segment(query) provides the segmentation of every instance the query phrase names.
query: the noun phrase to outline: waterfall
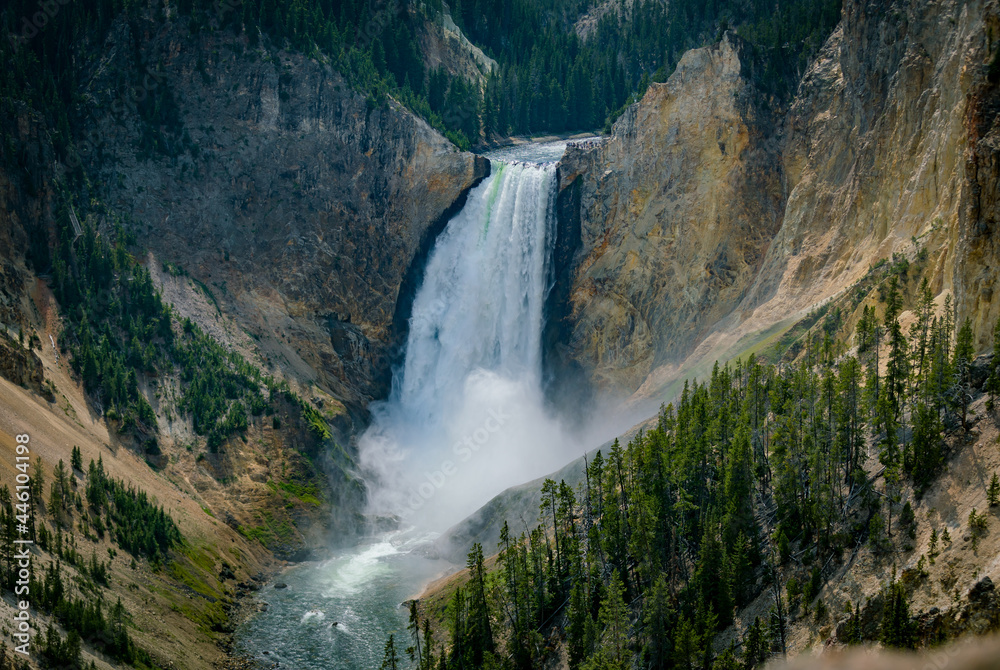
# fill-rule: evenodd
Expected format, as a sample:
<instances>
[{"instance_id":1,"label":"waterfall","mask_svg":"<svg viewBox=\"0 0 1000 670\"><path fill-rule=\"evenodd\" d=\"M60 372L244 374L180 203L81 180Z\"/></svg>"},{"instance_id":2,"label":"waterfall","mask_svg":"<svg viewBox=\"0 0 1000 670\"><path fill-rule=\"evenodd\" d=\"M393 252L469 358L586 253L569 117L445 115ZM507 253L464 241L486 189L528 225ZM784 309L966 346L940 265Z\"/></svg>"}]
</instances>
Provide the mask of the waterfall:
<instances>
[{"instance_id":1,"label":"waterfall","mask_svg":"<svg viewBox=\"0 0 1000 670\"><path fill-rule=\"evenodd\" d=\"M557 420L546 413L540 386L543 307L552 283L550 261L555 232L555 163L494 162L493 174L470 192L466 205L447 225L429 257L423 280L413 305L404 363L395 375L389 400L373 405L373 425L361 439L362 464L373 478L373 512L398 515L432 526L458 521L504 488L550 471L566 462L565 442Z\"/></svg>"},{"instance_id":2,"label":"waterfall","mask_svg":"<svg viewBox=\"0 0 1000 670\"><path fill-rule=\"evenodd\" d=\"M510 164L498 163L493 174L470 197L467 205L442 234L428 262L424 281L414 303L404 366L398 389L400 406L412 417L431 421L450 406L468 376L478 369L512 375L523 374L537 379L540 373L540 347L544 300L550 285L549 259L554 230L555 165Z\"/></svg>"}]
</instances>

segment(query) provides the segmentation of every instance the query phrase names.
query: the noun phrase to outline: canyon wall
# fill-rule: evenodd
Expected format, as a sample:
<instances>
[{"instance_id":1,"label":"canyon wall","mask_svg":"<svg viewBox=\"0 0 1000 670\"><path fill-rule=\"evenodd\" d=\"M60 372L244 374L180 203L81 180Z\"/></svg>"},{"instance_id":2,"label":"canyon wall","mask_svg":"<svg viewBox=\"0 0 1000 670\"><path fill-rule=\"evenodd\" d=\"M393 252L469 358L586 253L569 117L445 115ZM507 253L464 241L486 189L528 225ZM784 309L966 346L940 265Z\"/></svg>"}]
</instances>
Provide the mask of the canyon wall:
<instances>
[{"instance_id":1,"label":"canyon wall","mask_svg":"<svg viewBox=\"0 0 1000 670\"><path fill-rule=\"evenodd\" d=\"M997 269L1000 265L1000 7L992 2L984 14L987 36L993 38L987 49L988 64L985 68L985 76L979 76L969 92L965 109L965 129L967 133L964 169L966 182L959 214L960 232L955 277L957 303L961 313L969 316L973 321L977 347L982 348L992 341L992 329L1000 316L1000 301Z\"/></svg>"},{"instance_id":2,"label":"canyon wall","mask_svg":"<svg viewBox=\"0 0 1000 670\"><path fill-rule=\"evenodd\" d=\"M719 44L687 52L667 82L651 85L645 96L616 122L611 137L595 147L571 145L560 167L560 213L563 219L578 217L579 248L565 307L568 339L562 355L579 363L600 388L634 390L656 366L681 356L739 303L757 273L762 258L779 225L784 198L778 129L766 96L752 82L747 73L752 63L749 46L730 33Z\"/></svg>"},{"instance_id":3,"label":"canyon wall","mask_svg":"<svg viewBox=\"0 0 1000 670\"><path fill-rule=\"evenodd\" d=\"M28 425L71 424L71 434L43 454L48 472L76 446L156 495L196 509L197 520L183 519L183 532L219 526L212 539L295 560L363 529L364 484L353 461L351 437L365 423L367 403L388 393L392 366L405 339L410 305L433 242L472 186L488 174L489 161L461 151L395 101L366 99L323 59L250 47L245 37L223 30L189 31L188 20L156 21L134 16L117 20L102 44L77 44L82 68L70 115L73 148L65 154L66 138L25 101L0 100L0 377L0 431L12 435ZM288 382L300 398L273 399L266 416L250 416L248 429L209 449L176 404L180 383L168 365L151 376L139 371L139 384L157 415L156 453L151 455L108 422L71 367L59 307L49 287L57 214L72 201L84 224L111 238L117 225L132 235L132 249L178 317L190 317L215 339L267 373ZM332 436L314 429L317 415L328 421Z\"/></svg>"},{"instance_id":4,"label":"canyon wall","mask_svg":"<svg viewBox=\"0 0 1000 670\"><path fill-rule=\"evenodd\" d=\"M739 355L750 341L838 295L867 273L872 264L897 252L912 259L923 248L935 295L956 291L959 318L972 318L979 348L985 348L999 311L994 296L998 175L997 2L880 2L845 1L841 21L805 74L791 103L783 107L759 92L748 51L730 36L718 45L688 52L666 84L655 85L617 121L610 138L594 147L571 148L561 168L561 217L579 227L580 244L564 276L566 301L561 328L572 335L560 354L600 388L655 396L680 377L703 370L705 361Z\"/></svg>"},{"instance_id":5,"label":"canyon wall","mask_svg":"<svg viewBox=\"0 0 1000 670\"><path fill-rule=\"evenodd\" d=\"M446 216L489 169L488 161L458 150L424 122L394 102L379 106L356 92L328 64L299 54L250 48L244 38L222 32L188 35L184 23L120 22L108 38L100 58L87 73L86 95L77 112L89 125L90 144L84 144L83 163L113 205L129 215L156 261L173 263L198 280L218 306L247 334L269 364L304 382L318 385L346 404L356 419L370 400L387 394L392 364L405 334L406 302L420 276L418 270ZM142 112L147 100L155 100L158 116L151 122ZM124 104L119 101L123 84L132 92ZM191 309L191 318L205 316Z\"/></svg>"}]
</instances>

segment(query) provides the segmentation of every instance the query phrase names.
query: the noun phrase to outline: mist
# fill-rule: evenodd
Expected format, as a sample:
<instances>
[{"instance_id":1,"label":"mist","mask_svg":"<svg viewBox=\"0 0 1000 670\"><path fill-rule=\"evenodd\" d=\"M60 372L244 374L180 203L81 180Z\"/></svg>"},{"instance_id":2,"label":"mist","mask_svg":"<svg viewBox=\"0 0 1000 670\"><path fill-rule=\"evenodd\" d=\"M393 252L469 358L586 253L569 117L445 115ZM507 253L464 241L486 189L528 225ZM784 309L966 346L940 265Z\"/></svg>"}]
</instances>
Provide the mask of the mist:
<instances>
[{"instance_id":1,"label":"mist","mask_svg":"<svg viewBox=\"0 0 1000 670\"><path fill-rule=\"evenodd\" d=\"M464 391L457 405L432 426L416 426L404 419L389 406L377 408L373 426L361 439L362 464L375 478L370 497L371 513L399 516L405 525L440 532L467 516L504 489L550 472L583 453L579 444L557 418L549 414L537 385L529 378L509 378L492 371L476 369L464 381Z\"/></svg>"}]
</instances>

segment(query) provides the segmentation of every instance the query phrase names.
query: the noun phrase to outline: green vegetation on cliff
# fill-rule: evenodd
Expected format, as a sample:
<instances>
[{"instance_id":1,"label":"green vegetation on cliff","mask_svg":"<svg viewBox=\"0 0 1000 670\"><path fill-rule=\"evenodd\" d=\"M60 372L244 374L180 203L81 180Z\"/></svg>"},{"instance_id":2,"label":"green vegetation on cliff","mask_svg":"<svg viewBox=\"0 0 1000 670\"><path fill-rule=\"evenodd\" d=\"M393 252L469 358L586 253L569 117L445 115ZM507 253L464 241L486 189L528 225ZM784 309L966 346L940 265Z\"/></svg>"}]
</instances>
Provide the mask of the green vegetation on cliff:
<instances>
[{"instance_id":1,"label":"green vegetation on cliff","mask_svg":"<svg viewBox=\"0 0 1000 670\"><path fill-rule=\"evenodd\" d=\"M332 437L321 415L282 384L264 374L238 354L224 348L189 319L178 320L155 289L149 271L139 264L128 250L134 239L119 222L111 235L99 235L86 219L78 236L70 220L71 210L66 206L58 219L59 240L51 257L53 290L67 318L63 341L72 355L72 364L99 411L118 426L121 432L136 437L148 454L158 455L156 415L140 385L157 386L162 375L177 372L181 390L175 409L192 419L195 433L205 436L208 449L216 452L228 437L246 433L251 418L274 413L279 402L287 400L318 441Z\"/></svg>"},{"instance_id":2,"label":"green vegetation on cliff","mask_svg":"<svg viewBox=\"0 0 1000 670\"><path fill-rule=\"evenodd\" d=\"M465 147L485 132L486 137L597 128L643 91L651 80L663 81L686 50L715 41L731 25L748 38L758 52L764 69L759 75L767 87L782 95L792 91L808 62L839 19L840 1L783 0L775 3L637 1L626 10L616 6L604 11L594 30L581 39L572 24L589 10L599 11L603 3L592 0L452 0L449 13L470 38L498 62L498 69L487 75L484 87L424 66L418 42L422 21L438 19L445 6L440 0L418 4L395 0L374 4L361 0L298 0L290 5L245 3L241 24L254 41L256 27L307 53L316 50L329 55L359 88L377 96L389 91Z\"/></svg>"},{"instance_id":3,"label":"green vegetation on cliff","mask_svg":"<svg viewBox=\"0 0 1000 670\"><path fill-rule=\"evenodd\" d=\"M481 45L502 67L487 83L483 113L486 132L499 134L590 129L604 125L606 117L613 121L624 106L641 96L650 81L664 81L685 51L717 41L726 27L736 28L756 49L765 70L758 74L765 86L782 95L792 91L808 62L839 19L840 0L817 2L782 0L778 2L720 2L637 0L627 10L628 3L562 2L547 0L465 0L453 3L452 12L474 42ZM607 4L609 8L586 37L581 39L568 23L584 12Z\"/></svg>"},{"instance_id":4,"label":"green vegetation on cliff","mask_svg":"<svg viewBox=\"0 0 1000 670\"><path fill-rule=\"evenodd\" d=\"M97 558L97 544L108 531L119 547L136 558L147 558L156 566L169 559L169 550L181 545L183 539L173 519L144 492L106 475L101 461L89 465L84 496L80 495L75 474L60 461L54 471L48 503L43 506L45 477L39 462L33 470L29 504L15 501L7 485L0 489L0 533L9 550L0 553L0 582L4 591L14 592L18 576L18 559L14 552L15 539L22 536L16 525L26 522L26 532L35 542L40 554L28 579L28 591L32 596L32 605L53 619L36 641L42 667L82 668L81 651L85 644L117 662L139 668L156 667L149 654L134 643L128 630L130 618L120 599L108 607L105 598L111 585L108 564ZM78 545L74 529L77 525L92 547L88 558ZM73 580L64 576L64 565L73 567L77 574ZM59 633L54 622L67 632L65 638ZM40 557L49 558L41 570ZM114 550L108 549L109 559Z\"/></svg>"}]
</instances>

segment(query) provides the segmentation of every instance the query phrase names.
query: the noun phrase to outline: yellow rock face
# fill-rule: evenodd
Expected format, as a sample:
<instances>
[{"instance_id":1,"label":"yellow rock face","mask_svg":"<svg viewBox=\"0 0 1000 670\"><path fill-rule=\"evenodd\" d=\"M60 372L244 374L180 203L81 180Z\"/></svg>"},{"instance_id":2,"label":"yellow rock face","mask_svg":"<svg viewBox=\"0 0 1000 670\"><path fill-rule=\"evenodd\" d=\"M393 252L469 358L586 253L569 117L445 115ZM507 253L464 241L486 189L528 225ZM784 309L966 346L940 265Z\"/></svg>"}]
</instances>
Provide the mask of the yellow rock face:
<instances>
[{"instance_id":1,"label":"yellow rock face","mask_svg":"<svg viewBox=\"0 0 1000 670\"><path fill-rule=\"evenodd\" d=\"M571 148L561 169L561 188L565 189L580 179L581 258L575 271L571 301L571 349L600 387L635 389L656 365L682 354L714 324L736 306L754 276L767 245L778 226L782 191L776 146L759 141L764 135L761 95L742 77L738 38L727 36L719 45L687 52L666 84L653 84L640 103L630 108L616 124L611 138L595 149L583 150Z\"/></svg>"},{"instance_id":2,"label":"yellow rock face","mask_svg":"<svg viewBox=\"0 0 1000 670\"><path fill-rule=\"evenodd\" d=\"M612 137L596 149L569 152L563 191L579 180L581 246L574 272L567 329L572 332L571 355L599 386L654 396L676 378L703 369L705 362L738 354L734 345L744 336L761 332L829 300L864 275L876 260L927 248L931 285L938 294L954 290L960 319L972 318L979 347L985 349L1000 308L994 292L1000 249L996 233L1000 169L999 93L987 76L999 32L997 3L915 0L889 12L881 2L845 1L842 21L807 71L788 110L776 110L740 72L748 70L738 38L726 37L720 45L689 52L666 84L656 85L616 123Z\"/></svg>"}]
</instances>

